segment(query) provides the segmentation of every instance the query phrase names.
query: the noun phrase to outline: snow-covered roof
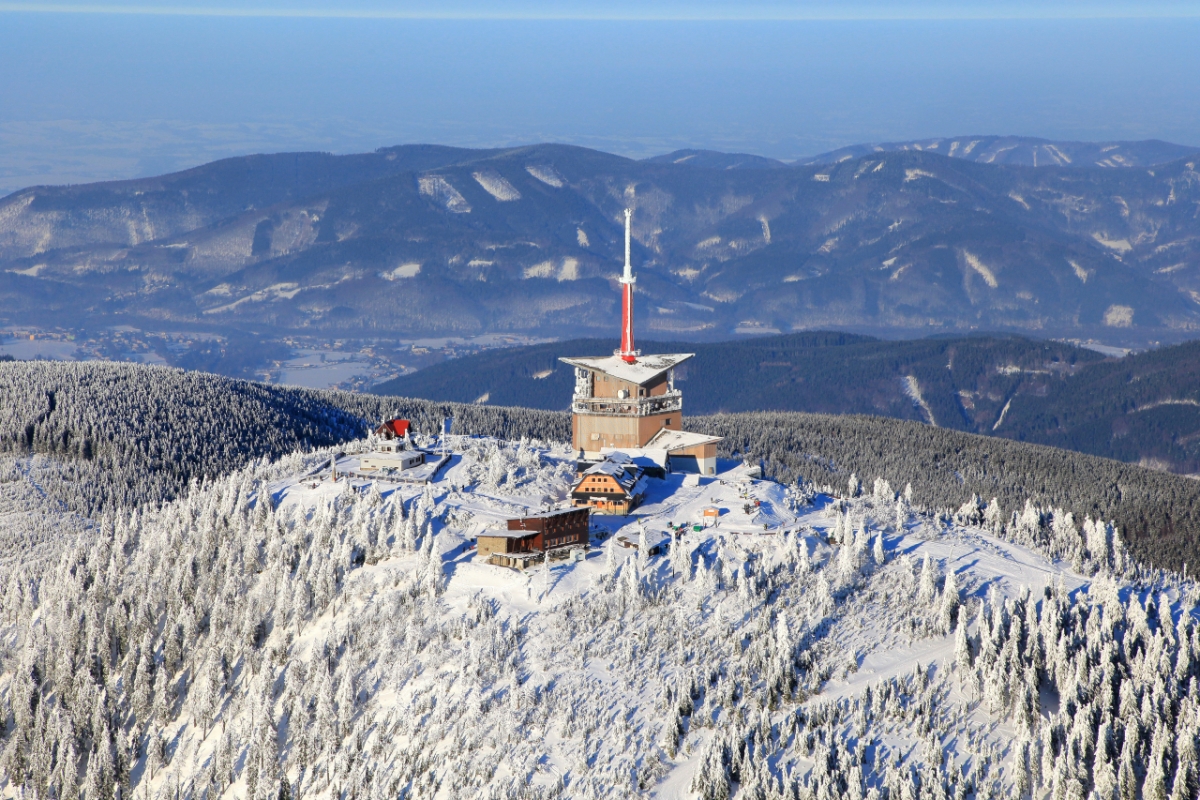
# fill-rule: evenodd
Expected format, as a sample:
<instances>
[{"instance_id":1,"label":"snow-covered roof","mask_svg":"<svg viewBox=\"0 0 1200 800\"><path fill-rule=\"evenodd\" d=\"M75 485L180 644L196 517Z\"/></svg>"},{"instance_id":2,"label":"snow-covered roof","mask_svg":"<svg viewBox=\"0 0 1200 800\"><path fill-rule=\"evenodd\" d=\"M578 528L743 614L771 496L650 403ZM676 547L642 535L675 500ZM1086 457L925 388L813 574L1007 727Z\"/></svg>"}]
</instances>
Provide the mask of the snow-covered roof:
<instances>
[{"instance_id":1,"label":"snow-covered roof","mask_svg":"<svg viewBox=\"0 0 1200 800\"><path fill-rule=\"evenodd\" d=\"M549 518L561 515L580 512L581 508L575 507L567 508L533 513L524 514L513 519L526 519Z\"/></svg>"},{"instance_id":2,"label":"snow-covered roof","mask_svg":"<svg viewBox=\"0 0 1200 800\"><path fill-rule=\"evenodd\" d=\"M626 490L631 497L643 496L646 494L648 487L648 479L643 475L639 475L635 484Z\"/></svg>"},{"instance_id":3,"label":"snow-covered roof","mask_svg":"<svg viewBox=\"0 0 1200 800\"><path fill-rule=\"evenodd\" d=\"M646 445L645 449L664 450L671 452L679 450L717 442L721 441L723 437L713 436L692 432L673 430L664 428L652 437Z\"/></svg>"},{"instance_id":4,"label":"snow-covered roof","mask_svg":"<svg viewBox=\"0 0 1200 800\"><path fill-rule=\"evenodd\" d=\"M644 536L649 547L653 548L670 541L672 537L669 533L659 530L646 530L639 533L619 536L617 541L623 543L627 547L638 547Z\"/></svg>"},{"instance_id":5,"label":"snow-covered roof","mask_svg":"<svg viewBox=\"0 0 1200 800\"><path fill-rule=\"evenodd\" d=\"M540 531L526 530L520 529L514 530L494 528L490 528L477 535L477 538L494 538L517 539L532 537L538 535Z\"/></svg>"},{"instance_id":6,"label":"snow-covered roof","mask_svg":"<svg viewBox=\"0 0 1200 800\"><path fill-rule=\"evenodd\" d=\"M645 469L653 467L666 468L668 452L664 449L634 448L624 448L620 449L610 448L601 448L600 453L604 458L615 461L617 457L624 456L632 463Z\"/></svg>"},{"instance_id":7,"label":"snow-covered roof","mask_svg":"<svg viewBox=\"0 0 1200 800\"><path fill-rule=\"evenodd\" d=\"M365 454L360 457L360 464L364 461L369 461L373 463L384 465L389 464L393 464L397 466L403 466L411 463L415 460L420 460L424 454L420 451L412 450L403 450L398 452L375 451Z\"/></svg>"},{"instance_id":8,"label":"snow-covered roof","mask_svg":"<svg viewBox=\"0 0 1200 800\"><path fill-rule=\"evenodd\" d=\"M620 356L560 358L562 362L578 367L602 372L618 379L640 385L648 382L665 372L692 358L695 354L659 354L653 355L639 356L634 363L626 363Z\"/></svg>"},{"instance_id":9,"label":"snow-covered roof","mask_svg":"<svg viewBox=\"0 0 1200 800\"><path fill-rule=\"evenodd\" d=\"M578 487L586 476L604 474L613 477L621 488L631 495L636 484L642 477L643 469L632 463L626 455L622 464L608 459L598 462L581 473L576 480L576 487Z\"/></svg>"},{"instance_id":10,"label":"snow-covered roof","mask_svg":"<svg viewBox=\"0 0 1200 800\"><path fill-rule=\"evenodd\" d=\"M605 474L616 477L622 476L625 471L625 465L630 463L627 456L621 463L607 458L588 467L582 474L589 475Z\"/></svg>"}]
</instances>

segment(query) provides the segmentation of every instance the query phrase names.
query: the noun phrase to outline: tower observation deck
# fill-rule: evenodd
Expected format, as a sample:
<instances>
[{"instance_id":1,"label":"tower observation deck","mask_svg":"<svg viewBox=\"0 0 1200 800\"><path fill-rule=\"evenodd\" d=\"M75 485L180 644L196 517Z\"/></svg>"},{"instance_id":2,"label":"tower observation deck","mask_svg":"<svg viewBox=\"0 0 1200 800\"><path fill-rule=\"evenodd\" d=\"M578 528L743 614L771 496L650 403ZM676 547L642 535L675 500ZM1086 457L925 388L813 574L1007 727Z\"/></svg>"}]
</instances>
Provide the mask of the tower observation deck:
<instances>
[{"instance_id":1,"label":"tower observation deck","mask_svg":"<svg viewBox=\"0 0 1200 800\"><path fill-rule=\"evenodd\" d=\"M622 291L621 347L610 356L563 358L559 360L574 366L576 379L572 403L572 439L574 449L586 459L599 459L601 448L641 448L663 429L681 430L682 394L675 386L675 369L695 354L643 355L635 349L633 330L633 297L636 280L632 272L630 257L631 210L625 209L625 260L623 273L619 281Z\"/></svg>"}]
</instances>

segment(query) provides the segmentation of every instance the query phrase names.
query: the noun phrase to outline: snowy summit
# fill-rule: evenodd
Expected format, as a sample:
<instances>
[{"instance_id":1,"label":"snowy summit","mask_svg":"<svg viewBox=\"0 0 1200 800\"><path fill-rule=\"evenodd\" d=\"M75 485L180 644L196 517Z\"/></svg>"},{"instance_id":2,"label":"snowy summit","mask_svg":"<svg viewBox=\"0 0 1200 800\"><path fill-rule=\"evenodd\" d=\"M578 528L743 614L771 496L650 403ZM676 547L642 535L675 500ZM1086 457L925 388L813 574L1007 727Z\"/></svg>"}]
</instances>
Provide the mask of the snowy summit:
<instances>
[{"instance_id":1,"label":"snowy summit","mask_svg":"<svg viewBox=\"0 0 1200 800\"><path fill-rule=\"evenodd\" d=\"M591 514L587 543L574 558L536 560L524 571L495 565L473 547L480 536L512 519L568 507L578 467L567 445L451 437L437 442L416 437L413 444L447 458L425 482L359 478L353 467L377 442L294 455L239 471L154 510L111 519L102 530L81 533L54 564L10 582L3 595L4 792L7 796L177 798L632 798L1195 797L1200 666L1194 582L1148 578L1126 554L1111 526L1036 507L1006 517L995 504L971 503L952 513L919 509L881 480L865 493L856 478L839 496L758 479L755 470L723 460L716 475L647 477L644 501L630 516Z\"/></svg>"}]
</instances>

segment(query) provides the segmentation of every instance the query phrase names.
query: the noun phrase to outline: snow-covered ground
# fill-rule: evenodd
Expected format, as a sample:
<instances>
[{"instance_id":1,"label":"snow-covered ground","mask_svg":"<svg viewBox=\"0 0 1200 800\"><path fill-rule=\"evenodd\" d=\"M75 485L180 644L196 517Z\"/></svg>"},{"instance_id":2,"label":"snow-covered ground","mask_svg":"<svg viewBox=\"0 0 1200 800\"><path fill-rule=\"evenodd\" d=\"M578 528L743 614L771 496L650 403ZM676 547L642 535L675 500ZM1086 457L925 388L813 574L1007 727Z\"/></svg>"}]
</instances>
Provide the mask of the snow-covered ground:
<instances>
[{"instance_id":1,"label":"snow-covered ground","mask_svg":"<svg viewBox=\"0 0 1200 800\"><path fill-rule=\"evenodd\" d=\"M4 601L4 698L16 710L5 762L7 795L20 783L77 798L31 737L76 752L85 800L124 787L138 798L318 798L795 797L1076 796L1112 780L1186 790L1193 775L1198 706L1194 583L1134 584L1110 529L1088 523L1084 532L1034 508L1006 519L980 505L951 514L919 513L885 484L838 499L753 478L745 467L725 463L716 478L651 480L647 502L628 517L595 516L588 557L519 572L475 560L472 538L511 517L566 504L576 467L566 446L464 439L430 485L328 479L329 451L298 455L236 474L142 519L117 524L112 545L74 553L63 561L79 565L40 585L36 602L11 591ZM676 529L687 526L666 555L654 556L618 543ZM1169 741L1155 727L1158 714L1184 733ZM717 524L696 530L707 507L720 509ZM96 667L79 675L71 666L88 652ZM33 692L41 694L40 712L26 713ZM1046 556L1073 551L1072 564ZM27 744L36 755L12 761Z\"/></svg>"}]
</instances>

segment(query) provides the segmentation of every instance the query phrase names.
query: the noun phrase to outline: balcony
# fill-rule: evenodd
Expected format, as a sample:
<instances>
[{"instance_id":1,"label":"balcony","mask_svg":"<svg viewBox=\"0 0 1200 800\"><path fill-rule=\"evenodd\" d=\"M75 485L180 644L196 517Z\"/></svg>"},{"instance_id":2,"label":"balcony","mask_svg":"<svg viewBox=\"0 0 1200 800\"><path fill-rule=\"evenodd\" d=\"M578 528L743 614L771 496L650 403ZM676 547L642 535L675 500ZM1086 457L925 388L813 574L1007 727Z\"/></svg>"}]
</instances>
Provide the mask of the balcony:
<instances>
[{"instance_id":1,"label":"balcony","mask_svg":"<svg viewBox=\"0 0 1200 800\"><path fill-rule=\"evenodd\" d=\"M573 397L572 411L576 413L605 416L640 417L669 412L682 411L682 392L677 390L666 394L649 397L620 399L612 397Z\"/></svg>"}]
</instances>

